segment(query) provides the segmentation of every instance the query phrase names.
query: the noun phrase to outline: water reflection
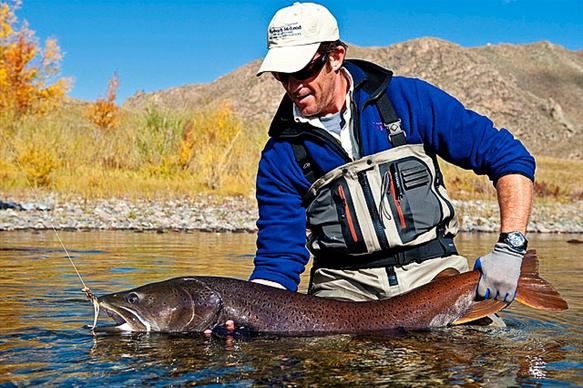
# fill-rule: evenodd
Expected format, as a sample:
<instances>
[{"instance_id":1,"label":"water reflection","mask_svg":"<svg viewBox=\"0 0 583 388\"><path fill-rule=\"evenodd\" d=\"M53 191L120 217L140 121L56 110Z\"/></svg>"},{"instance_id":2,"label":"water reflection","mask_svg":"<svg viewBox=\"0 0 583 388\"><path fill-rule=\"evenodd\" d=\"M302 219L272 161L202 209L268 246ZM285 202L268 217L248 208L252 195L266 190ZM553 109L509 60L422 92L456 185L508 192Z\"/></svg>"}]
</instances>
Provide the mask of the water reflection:
<instances>
[{"instance_id":1,"label":"water reflection","mask_svg":"<svg viewBox=\"0 0 583 388\"><path fill-rule=\"evenodd\" d=\"M541 259L541 271L558 289L569 303L571 309L562 314L543 313L514 304L505 315L509 329L450 328L418 332L396 332L374 335L299 338L295 337L209 338L202 335L102 335L93 337L86 325L92 322L92 309L80 291L81 286L53 233L10 232L0 234L0 258L3 270L0 274L0 383L77 385L144 384L160 385L236 383L242 385L354 385L391 384L424 385L445 384L526 385L583 384L583 332L580 322L583 310L581 283L583 279L583 245L569 245L564 242L569 236L531 236L531 244L537 248ZM61 234L88 285L100 294L177 276L210 274L246 278L251 271L255 236L246 234L163 234L103 232ZM461 235L458 242L461 251L470 258L488 251L496 237L492 235ZM305 289L308 280L304 277L301 290Z\"/></svg>"},{"instance_id":2,"label":"water reflection","mask_svg":"<svg viewBox=\"0 0 583 388\"><path fill-rule=\"evenodd\" d=\"M193 382L200 384L240 382L273 385L349 384L354 385L372 384L413 383L426 385L445 384L494 383L507 386L544 380L548 383L555 380L555 371L549 366L562 359L561 348L563 344L552 339L527 336L523 331L487 329L457 328L408 333L367 336L333 336L317 338L293 337L289 338L261 337L230 341L198 335L180 336L147 334L128 336L97 336L91 354L94 365L117 365L116 374L146 373L153 367L158 368L162 375L157 377L176 383ZM148 377L139 383L148 382Z\"/></svg>"}]
</instances>

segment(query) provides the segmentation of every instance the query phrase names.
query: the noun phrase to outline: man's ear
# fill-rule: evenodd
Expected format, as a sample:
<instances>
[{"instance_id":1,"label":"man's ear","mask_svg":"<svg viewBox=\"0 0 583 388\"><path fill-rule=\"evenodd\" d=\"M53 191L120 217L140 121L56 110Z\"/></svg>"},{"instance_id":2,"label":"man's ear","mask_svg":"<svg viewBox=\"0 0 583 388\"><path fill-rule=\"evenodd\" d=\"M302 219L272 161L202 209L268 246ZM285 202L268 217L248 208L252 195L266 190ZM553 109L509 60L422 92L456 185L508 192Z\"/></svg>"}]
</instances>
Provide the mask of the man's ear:
<instances>
[{"instance_id":1,"label":"man's ear","mask_svg":"<svg viewBox=\"0 0 583 388\"><path fill-rule=\"evenodd\" d=\"M346 49L342 46L339 46L329 53L330 64L331 66L333 71L337 71L341 68L345 58L346 53Z\"/></svg>"}]
</instances>

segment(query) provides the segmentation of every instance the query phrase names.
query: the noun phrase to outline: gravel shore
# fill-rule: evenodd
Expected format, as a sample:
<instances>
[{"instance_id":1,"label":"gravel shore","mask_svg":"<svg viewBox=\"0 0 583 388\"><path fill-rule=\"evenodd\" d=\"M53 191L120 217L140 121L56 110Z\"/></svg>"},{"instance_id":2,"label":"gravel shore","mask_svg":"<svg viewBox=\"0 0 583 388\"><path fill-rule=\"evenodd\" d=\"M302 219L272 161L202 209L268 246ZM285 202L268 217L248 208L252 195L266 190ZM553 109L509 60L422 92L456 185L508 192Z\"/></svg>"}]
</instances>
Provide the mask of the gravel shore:
<instances>
[{"instance_id":1,"label":"gravel shore","mask_svg":"<svg viewBox=\"0 0 583 388\"><path fill-rule=\"evenodd\" d=\"M257 211L255 200L249 197L217 197L205 195L172 200L130 200L121 198L92 200L76 198L64 200L55 195L50 195L39 199L22 201L22 198L0 198L3 202L13 201L30 210L0 209L0 230L38 230L55 228L62 230L116 230L161 231L171 230L186 231L238 232L256 232ZM538 204L534 206L532 217L528 228L529 232L552 233L583 233L583 201L567 204ZM496 202L477 201L454 201L462 231L471 232L497 232L499 225L498 207Z\"/></svg>"}]
</instances>

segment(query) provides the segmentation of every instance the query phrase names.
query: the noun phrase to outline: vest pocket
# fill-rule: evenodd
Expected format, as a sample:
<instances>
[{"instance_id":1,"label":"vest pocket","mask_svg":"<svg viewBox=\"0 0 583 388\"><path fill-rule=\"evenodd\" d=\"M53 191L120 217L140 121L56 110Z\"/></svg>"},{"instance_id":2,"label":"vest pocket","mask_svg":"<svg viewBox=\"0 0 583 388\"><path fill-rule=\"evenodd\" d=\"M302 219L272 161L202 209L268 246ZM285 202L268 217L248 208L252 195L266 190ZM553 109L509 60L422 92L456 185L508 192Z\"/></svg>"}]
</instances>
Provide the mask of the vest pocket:
<instances>
[{"instance_id":1,"label":"vest pocket","mask_svg":"<svg viewBox=\"0 0 583 388\"><path fill-rule=\"evenodd\" d=\"M307 214L311 233L308 243L311 251L315 254L320 251L328 253L367 253L367 248L360 225L358 221L351 193L345 180L341 179L322 191L318 197L309 207ZM323 202L327 205L322 206Z\"/></svg>"},{"instance_id":2,"label":"vest pocket","mask_svg":"<svg viewBox=\"0 0 583 388\"><path fill-rule=\"evenodd\" d=\"M317 180L310 189L306 201L307 226L311 233L308 239L308 247L313 254L325 256L330 254L358 256L386 251L405 246L422 244L434 238L438 226L444 224L452 229L448 232L455 234L457 226L452 220L453 210L443 187L436 176L438 168L433 158L425 153L422 145L408 145L385 151L336 168Z\"/></svg>"},{"instance_id":3,"label":"vest pocket","mask_svg":"<svg viewBox=\"0 0 583 388\"><path fill-rule=\"evenodd\" d=\"M440 202L434 190L434 178L429 167L418 158L408 157L390 163L386 163L379 166L380 172L383 178L381 198L383 206L387 203L399 236L403 243L409 242L433 228L442 220L443 213Z\"/></svg>"}]
</instances>

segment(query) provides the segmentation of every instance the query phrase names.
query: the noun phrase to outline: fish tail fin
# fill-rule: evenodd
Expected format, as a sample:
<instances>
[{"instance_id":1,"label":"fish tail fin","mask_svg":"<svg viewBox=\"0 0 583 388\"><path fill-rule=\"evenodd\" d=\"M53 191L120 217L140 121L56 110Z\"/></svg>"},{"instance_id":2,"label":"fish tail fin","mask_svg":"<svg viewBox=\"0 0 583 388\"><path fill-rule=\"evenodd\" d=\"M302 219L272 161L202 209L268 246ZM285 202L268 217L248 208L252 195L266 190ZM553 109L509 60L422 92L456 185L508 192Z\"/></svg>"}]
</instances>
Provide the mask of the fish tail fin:
<instances>
[{"instance_id":1,"label":"fish tail fin","mask_svg":"<svg viewBox=\"0 0 583 388\"><path fill-rule=\"evenodd\" d=\"M522 263L520 276L517 287L516 301L532 308L550 311L562 311L568 308L567 303L554 288L550 283L539 276L539 262L535 250L529 250L524 256ZM497 312L508 306L508 303L492 299L478 301L474 301L462 317L453 322L454 325L462 324L476 320Z\"/></svg>"},{"instance_id":2,"label":"fish tail fin","mask_svg":"<svg viewBox=\"0 0 583 388\"><path fill-rule=\"evenodd\" d=\"M533 308L542 310L553 311L562 311L568 309L568 304L560 295L550 283L539 276L539 262L535 250L529 250L525 255L522 262L521 270L521 274L518 281L516 301Z\"/></svg>"}]
</instances>

